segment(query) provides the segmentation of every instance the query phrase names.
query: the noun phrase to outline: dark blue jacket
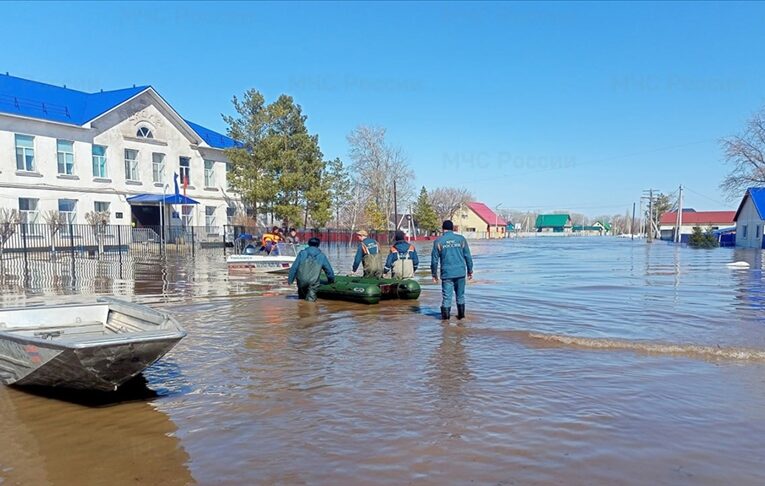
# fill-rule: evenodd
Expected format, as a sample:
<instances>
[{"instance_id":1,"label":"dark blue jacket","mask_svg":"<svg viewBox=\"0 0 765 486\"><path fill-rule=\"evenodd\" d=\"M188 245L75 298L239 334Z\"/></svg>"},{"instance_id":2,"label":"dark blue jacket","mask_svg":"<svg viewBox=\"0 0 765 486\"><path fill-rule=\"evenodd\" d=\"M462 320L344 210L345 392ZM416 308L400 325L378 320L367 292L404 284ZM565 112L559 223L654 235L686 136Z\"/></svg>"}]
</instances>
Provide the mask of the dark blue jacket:
<instances>
[{"instance_id":1,"label":"dark blue jacket","mask_svg":"<svg viewBox=\"0 0 765 486\"><path fill-rule=\"evenodd\" d=\"M368 253L374 255L379 253L379 247L378 243L374 239L367 237L358 245L353 264L352 271L355 272L359 267L361 265L364 254L365 254L364 247L366 247Z\"/></svg>"},{"instance_id":2,"label":"dark blue jacket","mask_svg":"<svg viewBox=\"0 0 765 486\"><path fill-rule=\"evenodd\" d=\"M309 246L299 252L289 271L288 283L291 285L294 281L297 273L298 268L308 255L313 255L321 265L327 277L330 282L334 281L334 272L329 261L319 248Z\"/></svg>"},{"instance_id":3,"label":"dark blue jacket","mask_svg":"<svg viewBox=\"0 0 765 486\"><path fill-rule=\"evenodd\" d=\"M438 277L438 268L440 263L440 279L465 277L468 274L472 274L473 270L473 263L472 258L468 244L465 238L461 235L456 234L451 231L445 231L443 235L434 241L433 249L431 255L431 272L433 277Z\"/></svg>"},{"instance_id":4,"label":"dark blue jacket","mask_svg":"<svg viewBox=\"0 0 765 486\"><path fill-rule=\"evenodd\" d=\"M399 254L406 254L410 249L410 245L412 249L410 257L412 261L414 270L416 271L419 265L419 261L417 253L413 246L409 243L405 241L398 241L393 245L396 249L398 253L391 252L388 256L384 268L384 273L390 272L393 267L393 265L399 258Z\"/></svg>"}]
</instances>

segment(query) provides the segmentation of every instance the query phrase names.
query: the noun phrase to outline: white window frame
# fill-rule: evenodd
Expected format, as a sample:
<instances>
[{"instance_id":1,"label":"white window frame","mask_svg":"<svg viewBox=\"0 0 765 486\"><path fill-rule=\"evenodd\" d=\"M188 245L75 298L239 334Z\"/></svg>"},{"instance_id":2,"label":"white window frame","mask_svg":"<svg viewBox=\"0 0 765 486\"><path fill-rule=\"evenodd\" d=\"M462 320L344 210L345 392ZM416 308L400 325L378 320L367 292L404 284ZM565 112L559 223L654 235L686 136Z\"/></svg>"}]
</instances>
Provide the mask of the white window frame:
<instances>
[{"instance_id":1,"label":"white window frame","mask_svg":"<svg viewBox=\"0 0 765 486\"><path fill-rule=\"evenodd\" d=\"M154 183L165 183L165 171L166 161L165 163L166 156L164 153L152 152L152 177ZM158 161L156 156L160 156L160 160Z\"/></svg>"},{"instance_id":2,"label":"white window frame","mask_svg":"<svg viewBox=\"0 0 765 486\"><path fill-rule=\"evenodd\" d=\"M20 223L26 227L26 234L31 235L39 234L38 218L39 216L39 199L35 198L19 197L18 202L20 219ZM33 205L35 209L22 209L22 200L27 201L34 201Z\"/></svg>"},{"instance_id":3,"label":"white window frame","mask_svg":"<svg viewBox=\"0 0 765 486\"><path fill-rule=\"evenodd\" d=\"M154 139L153 131L149 127L145 126L141 126L137 129L136 134L136 138Z\"/></svg>"},{"instance_id":4,"label":"white window frame","mask_svg":"<svg viewBox=\"0 0 765 486\"><path fill-rule=\"evenodd\" d=\"M106 155L107 151L107 147L102 145L94 144L92 146L92 163L93 177L98 178L108 178L107 158ZM104 155L98 155L93 152L96 147L102 147Z\"/></svg>"},{"instance_id":5,"label":"white window frame","mask_svg":"<svg viewBox=\"0 0 765 486\"><path fill-rule=\"evenodd\" d=\"M127 181L140 182L140 173L138 169L138 163L139 151L135 149L129 149L124 149L125 173L125 177ZM131 159L128 156L129 153L135 154L135 158Z\"/></svg>"},{"instance_id":6,"label":"white window frame","mask_svg":"<svg viewBox=\"0 0 765 486\"><path fill-rule=\"evenodd\" d=\"M74 142L70 140L60 139L56 139L57 157L57 169L59 175L66 175L70 176L74 175L75 171ZM63 144L71 144L71 150L65 150L60 146Z\"/></svg>"},{"instance_id":7,"label":"white window frame","mask_svg":"<svg viewBox=\"0 0 765 486\"><path fill-rule=\"evenodd\" d=\"M215 214L216 210L216 206L205 206L205 229L208 234L216 232L215 223L216 216ZM209 214L211 209L213 214Z\"/></svg>"},{"instance_id":8,"label":"white window frame","mask_svg":"<svg viewBox=\"0 0 765 486\"><path fill-rule=\"evenodd\" d=\"M106 201L94 201L94 211L98 213L101 212L110 212L110 202ZM99 205L102 205L106 208L104 209L99 210Z\"/></svg>"},{"instance_id":9,"label":"white window frame","mask_svg":"<svg viewBox=\"0 0 765 486\"><path fill-rule=\"evenodd\" d=\"M184 180L188 180L188 185L191 186L191 177L190 179L191 173L190 171L191 167L191 157L181 156L179 158L179 172L181 181L181 185L183 185ZM183 164L186 160L187 164L185 167Z\"/></svg>"},{"instance_id":10,"label":"white window frame","mask_svg":"<svg viewBox=\"0 0 765 486\"><path fill-rule=\"evenodd\" d=\"M230 205L226 207L226 221L229 226L233 225L233 221L236 214L237 210L236 206L232 205Z\"/></svg>"},{"instance_id":11,"label":"white window frame","mask_svg":"<svg viewBox=\"0 0 765 486\"><path fill-rule=\"evenodd\" d=\"M63 223L62 233L69 235L70 223L73 229L76 224L77 206L78 200L74 199L62 198L64 199L58 199L58 210L62 217L64 224ZM72 201L73 203L71 211L65 211L61 209L61 203L64 201Z\"/></svg>"},{"instance_id":12,"label":"white window frame","mask_svg":"<svg viewBox=\"0 0 765 486\"><path fill-rule=\"evenodd\" d=\"M224 178L225 178L223 186L226 190L230 188L230 181L229 181L231 170L231 163L227 161L224 165Z\"/></svg>"},{"instance_id":13,"label":"white window frame","mask_svg":"<svg viewBox=\"0 0 765 486\"><path fill-rule=\"evenodd\" d=\"M184 227L188 227L192 225L193 221L193 205L181 205L181 222Z\"/></svg>"},{"instance_id":14,"label":"white window frame","mask_svg":"<svg viewBox=\"0 0 765 486\"><path fill-rule=\"evenodd\" d=\"M743 225L742 230L743 228L743 238L747 238L747 235L748 225Z\"/></svg>"},{"instance_id":15,"label":"white window frame","mask_svg":"<svg viewBox=\"0 0 765 486\"><path fill-rule=\"evenodd\" d=\"M34 145L35 137L33 136L20 134L16 134L14 139L16 154L16 169L20 171L31 172L36 172L36 162L34 152ZM32 148L28 147L19 146L19 138L31 139ZM27 165L27 157L31 157L31 164Z\"/></svg>"},{"instance_id":16,"label":"white window frame","mask_svg":"<svg viewBox=\"0 0 765 486\"><path fill-rule=\"evenodd\" d=\"M204 180L205 188L212 188L216 187L215 168L215 160L204 160Z\"/></svg>"}]
</instances>

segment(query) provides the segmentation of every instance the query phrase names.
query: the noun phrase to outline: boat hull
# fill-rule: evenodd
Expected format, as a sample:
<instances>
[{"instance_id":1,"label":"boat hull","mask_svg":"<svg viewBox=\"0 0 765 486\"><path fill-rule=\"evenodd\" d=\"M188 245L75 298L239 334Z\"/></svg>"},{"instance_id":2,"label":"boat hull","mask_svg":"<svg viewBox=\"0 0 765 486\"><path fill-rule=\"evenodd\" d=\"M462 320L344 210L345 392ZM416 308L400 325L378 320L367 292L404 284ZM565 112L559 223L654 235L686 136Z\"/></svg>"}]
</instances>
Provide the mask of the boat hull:
<instances>
[{"instance_id":1,"label":"boat hull","mask_svg":"<svg viewBox=\"0 0 765 486\"><path fill-rule=\"evenodd\" d=\"M421 288L415 280L380 279L349 276L338 276L332 284L326 283L319 288L317 295L323 299L342 300L371 304L377 304L380 300L393 299L415 300L420 296Z\"/></svg>"},{"instance_id":2,"label":"boat hull","mask_svg":"<svg viewBox=\"0 0 765 486\"><path fill-rule=\"evenodd\" d=\"M279 274L288 273L291 266L296 257L283 256L285 257L274 257L254 255L232 255L227 260L227 264L229 271L240 273Z\"/></svg>"},{"instance_id":3,"label":"boat hull","mask_svg":"<svg viewBox=\"0 0 765 486\"><path fill-rule=\"evenodd\" d=\"M23 363L23 358L9 369L0 357L0 375L4 383L10 385L56 387L84 390L112 391L139 374L161 358L175 346L181 337L158 340L126 343L104 346L88 346L79 348L57 347L46 347L39 344L0 342L0 353L4 356L10 354L26 357L27 363Z\"/></svg>"}]
</instances>

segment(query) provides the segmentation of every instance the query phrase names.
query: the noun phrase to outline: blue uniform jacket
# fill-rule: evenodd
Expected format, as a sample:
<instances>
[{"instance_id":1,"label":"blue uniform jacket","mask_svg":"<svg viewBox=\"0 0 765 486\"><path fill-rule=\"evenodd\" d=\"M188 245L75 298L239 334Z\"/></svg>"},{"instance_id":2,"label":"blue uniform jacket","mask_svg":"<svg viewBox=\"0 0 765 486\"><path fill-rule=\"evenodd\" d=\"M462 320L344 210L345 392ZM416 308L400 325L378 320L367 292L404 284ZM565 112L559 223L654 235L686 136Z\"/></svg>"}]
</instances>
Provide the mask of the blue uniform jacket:
<instances>
[{"instance_id":1,"label":"blue uniform jacket","mask_svg":"<svg viewBox=\"0 0 765 486\"><path fill-rule=\"evenodd\" d=\"M472 258L468 244L465 238L461 235L456 234L451 231L445 231L443 235L434 241L433 249L431 255L431 271L433 278L438 277L438 267L441 266L440 275L440 279L465 277L468 274L472 274L473 270L473 263Z\"/></svg>"},{"instance_id":2,"label":"blue uniform jacket","mask_svg":"<svg viewBox=\"0 0 765 486\"><path fill-rule=\"evenodd\" d=\"M394 244L394 246L398 252L398 253L391 252L387 257L384 269L384 273L390 272L392 268L394 263L399 259L399 254L403 254L408 252L411 245L407 242L403 241L399 241ZM419 263L418 256L416 250L412 250L411 255L410 255L413 265L415 271L417 270Z\"/></svg>"},{"instance_id":3,"label":"blue uniform jacket","mask_svg":"<svg viewBox=\"0 0 765 486\"><path fill-rule=\"evenodd\" d=\"M334 272L329 261L319 248L310 246L304 249L299 252L289 271L289 275L288 282L290 285L294 282L297 272L299 266L305 259L307 255L313 255L321 265L327 277L330 282L334 281Z\"/></svg>"},{"instance_id":4,"label":"blue uniform jacket","mask_svg":"<svg viewBox=\"0 0 765 486\"><path fill-rule=\"evenodd\" d=\"M362 262L362 259L365 253L363 248L366 247L369 254L375 255L379 253L379 246L375 239L370 238L366 238L358 245L353 264L352 271L354 272L358 269Z\"/></svg>"}]
</instances>

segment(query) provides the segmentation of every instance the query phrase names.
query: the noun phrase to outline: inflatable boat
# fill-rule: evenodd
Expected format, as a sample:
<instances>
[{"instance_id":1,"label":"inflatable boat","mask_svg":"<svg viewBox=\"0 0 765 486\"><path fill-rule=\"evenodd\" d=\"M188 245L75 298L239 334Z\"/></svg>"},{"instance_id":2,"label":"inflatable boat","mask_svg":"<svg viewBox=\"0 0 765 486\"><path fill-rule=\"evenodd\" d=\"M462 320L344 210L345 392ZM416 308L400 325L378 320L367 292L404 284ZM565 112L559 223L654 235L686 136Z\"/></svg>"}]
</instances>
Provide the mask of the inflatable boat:
<instances>
[{"instance_id":1,"label":"inflatable boat","mask_svg":"<svg viewBox=\"0 0 765 486\"><path fill-rule=\"evenodd\" d=\"M414 280L380 279L349 276L336 276L334 283L324 283L318 290L317 294L320 298L336 300L342 300L370 304L377 304L380 300L395 299L415 300L419 297L421 290L420 285Z\"/></svg>"}]
</instances>

